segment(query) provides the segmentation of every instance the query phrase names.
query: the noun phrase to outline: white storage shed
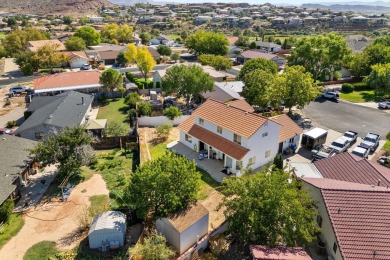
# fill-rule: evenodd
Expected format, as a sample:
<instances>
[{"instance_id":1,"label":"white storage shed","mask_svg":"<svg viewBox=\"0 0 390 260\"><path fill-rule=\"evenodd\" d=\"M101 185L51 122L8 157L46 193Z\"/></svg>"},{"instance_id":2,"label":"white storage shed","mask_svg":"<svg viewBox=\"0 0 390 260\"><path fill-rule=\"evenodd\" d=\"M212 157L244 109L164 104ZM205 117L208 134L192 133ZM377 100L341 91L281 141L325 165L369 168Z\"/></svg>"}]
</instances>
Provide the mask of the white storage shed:
<instances>
[{"instance_id":1,"label":"white storage shed","mask_svg":"<svg viewBox=\"0 0 390 260\"><path fill-rule=\"evenodd\" d=\"M114 249L120 246L124 246L126 233L126 215L118 211L108 211L95 216L88 235L89 241L89 247L92 249L100 249L104 251L108 250L109 248Z\"/></svg>"}]
</instances>

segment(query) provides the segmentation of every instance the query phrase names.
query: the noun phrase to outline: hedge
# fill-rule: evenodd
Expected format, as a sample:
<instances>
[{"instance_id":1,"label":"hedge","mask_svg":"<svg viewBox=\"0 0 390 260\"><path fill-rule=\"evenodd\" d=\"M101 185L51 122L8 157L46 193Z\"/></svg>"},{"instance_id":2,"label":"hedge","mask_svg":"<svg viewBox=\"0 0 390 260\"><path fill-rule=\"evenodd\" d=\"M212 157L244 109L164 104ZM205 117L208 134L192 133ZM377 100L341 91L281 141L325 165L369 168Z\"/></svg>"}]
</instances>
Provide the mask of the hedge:
<instances>
[{"instance_id":1,"label":"hedge","mask_svg":"<svg viewBox=\"0 0 390 260\"><path fill-rule=\"evenodd\" d=\"M361 91L372 90L372 88L371 87L366 84L368 83L362 82L358 83L353 84L355 92L356 91Z\"/></svg>"},{"instance_id":2,"label":"hedge","mask_svg":"<svg viewBox=\"0 0 390 260\"><path fill-rule=\"evenodd\" d=\"M136 84L139 88L144 89L148 89L153 88L153 82L148 79L147 79L145 83L145 79L141 78L136 78L131 72L127 72L126 75L127 79L131 82Z\"/></svg>"},{"instance_id":3,"label":"hedge","mask_svg":"<svg viewBox=\"0 0 390 260\"><path fill-rule=\"evenodd\" d=\"M342 92L345 93L349 93L353 92L355 88L354 89L354 85L348 83L344 83L342 86Z\"/></svg>"}]
</instances>

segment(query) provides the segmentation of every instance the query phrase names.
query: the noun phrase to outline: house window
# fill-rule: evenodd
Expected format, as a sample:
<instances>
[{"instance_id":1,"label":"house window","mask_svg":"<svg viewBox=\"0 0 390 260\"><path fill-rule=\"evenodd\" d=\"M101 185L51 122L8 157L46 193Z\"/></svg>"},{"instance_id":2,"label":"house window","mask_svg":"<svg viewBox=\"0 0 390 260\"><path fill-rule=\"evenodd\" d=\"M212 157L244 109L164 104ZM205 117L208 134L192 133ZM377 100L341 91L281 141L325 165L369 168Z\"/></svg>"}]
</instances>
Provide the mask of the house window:
<instances>
[{"instance_id":1,"label":"house window","mask_svg":"<svg viewBox=\"0 0 390 260\"><path fill-rule=\"evenodd\" d=\"M191 136L187 134L185 134L185 140L190 143L192 143L192 136Z\"/></svg>"},{"instance_id":2,"label":"house window","mask_svg":"<svg viewBox=\"0 0 390 260\"><path fill-rule=\"evenodd\" d=\"M242 166L242 161L236 161L236 170L240 170Z\"/></svg>"},{"instance_id":3,"label":"house window","mask_svg":"<svg viewBox=\"0 0 390 260\"><path fill-rule=\"evenodd\" d=\"M319 214L317 217L317 223L319 227L322 227L322 218Z\"/></svg>"},{"instance_id":4,"label":"house window","mask_svg":"<svg viewBox=\"0 0 390 260\"><path fill-rule=\"evenodd\" d=\"M36 132L35 134L35 138L38 139L42 139L44 135L44 133L42 132Z\"/></svg>"},{"instance_id":5,"label":"house window","mask_svg":"<svg viewBox=\"0 0 390 260\"><path fill-rule=\"evenodd\" d=\"M217 127L217 132L220 134L222 134L222 127L218 126Z\"/></svg>"},{"instance_id":6,"label":"house window","mask_svg":"<svg viewBox=\"0 0 390 260\"><path fill-rule=\"evenodd\" d=\"M199 125L202 125L203 127L204 123L204 119L200 118L199 119Z\"/></svg>"},{"instance_id":7,"label":"house window","mask_svg":"<svg viewBox=\"0 0 390 260\"><path fill-rule=\"evenodd\" d=\"M266 132L262 134L262 137L267 137L268 136L268 132Z\"/></svg>"},{"instance_id":8,"label":"house window","mask_svg":"<svg viewBox=\"0 0 390 260\"><path fill-rule=\"evenodd\" d=\"M333 246L333 250L335 254L337 251L337 247L338 249L337 244L338 243L334 242Z\"/></svg>"},{"instance_id":9,"label":"house window","mask_svg":"<svg viewBox=\"0 0 390 260\"><path fill-rule=\"evenodd\" d=\"M271 153L271 150L269 150L265 152L265 158L266 158L270 157Z\"/></svg>"},{"instance_id":10,"label":"house window","mask_svg":"<svg viewBox=\"0 0 390 260\"><path fill-rule=\"evenodd\" d=\"M252 165L256 163L256 157L255 156L251 158L249 158L249 165Z\"/></svg>"},{"instance_id":11,"label":"house window","mask_svg":"<svg viewBox=\"0 0 390 260\"><path fill-rule=\"evenodd\" d=\"M240 145L241 145L241 136L240 136L236 134L234 134L234 142Z\"/></svg>"}]
</instances>

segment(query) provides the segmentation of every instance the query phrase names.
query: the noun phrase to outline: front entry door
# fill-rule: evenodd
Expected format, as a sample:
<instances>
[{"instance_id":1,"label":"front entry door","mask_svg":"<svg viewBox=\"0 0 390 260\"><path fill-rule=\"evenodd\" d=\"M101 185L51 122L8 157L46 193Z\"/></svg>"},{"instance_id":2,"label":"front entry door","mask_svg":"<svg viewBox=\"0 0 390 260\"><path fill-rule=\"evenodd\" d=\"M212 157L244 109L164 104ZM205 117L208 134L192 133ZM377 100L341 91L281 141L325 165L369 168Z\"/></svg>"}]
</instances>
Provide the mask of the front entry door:
<instances>
[{"instance_id":1,"label":"front entry door","mask_svg":"<svg viewBox=\"0 0 390 260\"><path fill-rule=\"evenodd\" d=\"M226 156L226 167L231 168L232 168L232 163L233 161L231 160L233 159L228 156Z\"/></svg>"}]
</instances>

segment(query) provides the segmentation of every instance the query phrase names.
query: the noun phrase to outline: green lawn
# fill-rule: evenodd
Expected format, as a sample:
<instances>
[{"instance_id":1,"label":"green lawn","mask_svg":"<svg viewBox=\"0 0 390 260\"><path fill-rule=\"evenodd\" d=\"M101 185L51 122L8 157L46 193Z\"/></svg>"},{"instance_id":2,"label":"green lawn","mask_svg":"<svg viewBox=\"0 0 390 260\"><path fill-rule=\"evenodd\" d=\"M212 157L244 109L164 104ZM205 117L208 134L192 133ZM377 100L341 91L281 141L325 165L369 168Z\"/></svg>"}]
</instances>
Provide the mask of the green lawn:
<instances>
[{"instance_id":1,"label":"green lawn","mask_svg":"<svg viewBox=\"0 0 390 260\"><path fill-rule=\"evenodd\" d=\"M109 123L114 122L118 124L123 124L129 132L130 128L128 121L128 107L124 102L124 98L120 98L118 99L111 99L107 100L105 104L101 105L98 112L97 119L107 119L108 125Z\"/></svg>"},{"instance_id":2,"label":"green lawn","mask_svg":"<svg viewBox=\"0 0 390 260\"><path fill-rule=\"evenodd\" d=\"M0 39L1 39L5 38L5 33L0 33Z\"/></svg>"},{"instance_id":3,"label":"green lawn","mask_svg":"<svg viewBox=\"0 0 390 260\"><path fill-rule=\"evenodd\" d=\"M202 169L198 167L197 166L197 170L201 173L201 179L199 182L200 190L199 188L198 195L198 199L201 200L205 199L215 190L220 190L221 188L221 184L211 177L209 173Z\"/></svg>"},{"instance_id":4,"label":"green lawn","mask_svg":"<svg viewBox=\"0 0 390 260\"><path fill-rule=\"evenodd\" d=\"M55 242L49 241L43 241L34 245L28 249L23 258L25 260L40 260L51 259L59 252L55 247Z\"/></svg>"},{"instance_id":5,"label":"green lawn","mask_svg":"<svg viewBox=\"0 0 390 260\"><path fill-rule=\"evenodd\" d=\"M340 98L348 101L356 103L373 102L377 102L384 96L380 95L375 95L375 94L374 90L369 90L367 91L356 91L347 94L343 93L340 94Z\"/></svg>"},{"instance_id":6,"label":"green lawn","mask_svg":"<svg viewBox=\"0 0 390 260\"><path fill-rule=\"evenodd\" d=\"M161 143L154 145L149 145L149 150L151 157L152 161L153 160L157 159L165 154L167 150L167 147L166 147L169 142L169 141L167 142Z\"/></svg>"},{"instance_id":7,"label":"green lawn","mask_svg":"<svg viewBox=\"0 0 390 260\"><path fill-rule=\"evenodd\" d=\"M4 225L3 228L2 232L0 232L0 248L5 244L14 236L20 231L24 224L24 219L23 221L22 215L18 214L12 214L9 223Z\"/></svg>"}]
</instances>

